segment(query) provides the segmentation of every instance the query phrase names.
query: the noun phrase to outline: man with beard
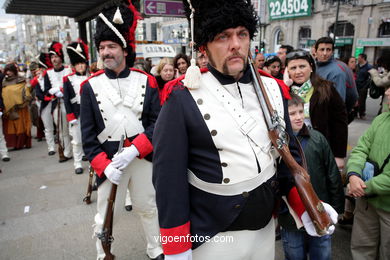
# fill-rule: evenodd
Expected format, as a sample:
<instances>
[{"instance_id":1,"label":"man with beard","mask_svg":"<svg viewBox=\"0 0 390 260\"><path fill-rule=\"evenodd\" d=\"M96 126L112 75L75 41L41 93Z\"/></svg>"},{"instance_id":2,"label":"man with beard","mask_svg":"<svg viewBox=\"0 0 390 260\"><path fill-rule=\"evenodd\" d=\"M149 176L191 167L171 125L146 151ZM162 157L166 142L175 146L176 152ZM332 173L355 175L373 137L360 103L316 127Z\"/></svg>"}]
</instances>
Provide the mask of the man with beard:
<instances>
[{"instance_id":1,"label":"man with beard","mask_svg":"<svg viewBox=\"0 0 390 260\"><path fill-rule=\"evenodd\" d=\"M183 0L187 16L194 25L194 39L197 49L207 54L209 61L208 67L198 74L190 67L187 71L186 75L168 83L162 96L163 106L156 124L153 139L154 152L153 165L153 180L156 190L156 196L159 215L161 238L166 259L274 259L275 243L275 227L272 215L277 199L277 190L286 195L298 216L307 216L290 174L284 163L279 163L278 156L271 144L262 110L253 87L253 79L248 63L250 40L254 37L258 20L250 1L239 0L191 1L193 9L188 5L187 0ZM289 96L286 85L264 75L262 79L273 106L277 111L290 136L293 136L285 99ZM316 234L310 219L301 217L308 233ZM294 138L290 138L290 148L295 158L300 161Z\"/></svg>"},{"instance_id":2,"label":"man with beard","mask_svg":"<svg viewBox=\"0 0 390 260\"><path fill-rule=\"evenodd\" d=\"M145 233L147 244L146 252L150 259L163 259L161 244L156 239L159 234L159 229L156 204L155 203L155 191L152 184L152 166L151 162L153 147L151 143L154 127L160 108L158 97L157 83L155 78L142 71L128 68L133 66L135 58L135 42L134 35L139 15L131 3L127 6L123 5L105 8L99 15L96 26L95 43L99 51L100 58L106 68L97 72L81 85L81 111L80 116L83 148L86 155L97 175L97 213L95 217L95 234L98 235L102 230L107 207L107 200L110 194L112 183L118 185L115 206L114 226L125 195L126 189L129 189L133 204L134 210L139 216ZM105 255L100 240L96 240L97 259L103 259ZM118 150L119 143L124 137L124 147L122 151Z\"/></svg>"},{"instance_id":3,"label":"man with beard","mask_svg":"<svg viewBox=\"0 0 390 260\"><path fill-rule=\"evenodd\" d=\"M64 150L64 157L59 159L59 162L64 162L72 158L72 152L67 120L66 119L66 112L64 104L62 91L63 87L63 77L71 73L71 69L63 65L64 55L61 43L53 41L49 49L50 59L53 67L45 71L43 77L43 90L42 96L44 96L44 101L48 101L47 105L42 110L41 115L45 129L45 135L48 145L49 151L49 155L54 155L55 153L53 119L59 132L59 138L58 142L62 143ZM58 107L60 107L60 113L58 111ZM58 119L58 114L62 117Z\"/></svg>"},{"instance_id":4,"label":"man with beard","mask_svg":"<svg viewBox=\"0 0 390 260\"><path fill-rule=\"evenodd\" d=\"M75 174L83 174L82 162L83 154L81 138L81 131L79 123L80 105L80 84L89 77L88 66L88 46L80 40L80 41L70 43L67 47L67 52L75 72L64 77L63 82L64 80L64 102L67 115L67 120L69 123L69 130L72 137L72 143L74 160Z\"/></svg>"}]
</instances>

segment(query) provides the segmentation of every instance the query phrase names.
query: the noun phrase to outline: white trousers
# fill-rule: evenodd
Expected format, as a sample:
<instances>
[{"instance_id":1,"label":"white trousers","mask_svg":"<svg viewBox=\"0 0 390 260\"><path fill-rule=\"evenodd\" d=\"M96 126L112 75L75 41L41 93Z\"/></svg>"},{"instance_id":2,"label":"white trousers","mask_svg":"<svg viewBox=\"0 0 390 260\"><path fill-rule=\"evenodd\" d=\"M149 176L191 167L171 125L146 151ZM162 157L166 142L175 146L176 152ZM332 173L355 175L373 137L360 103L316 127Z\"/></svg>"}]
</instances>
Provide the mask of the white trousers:
<instances>
[{"instance_id":1,"label":"white trousers","mask_svg":"<svg viewBox=\"0 0 390 260\"><path fill-rule=\"evenodd\" d=\"M115 238L115 224L123 209L124 202L127 188L129 189L132 201L134 212L139 215L144 231L147 244L146 253L150 258L154 258L163 253L161 245L156 238L160 235L157 210L155 199L155 191L152 182L152 163L145 160L136 158L123 172L123 175L120 183L117 189L116 201L115 202L113 235ZM94 230L95 234L101 232L107 207L107 199L109 196L111 191L112 183L107 179L98 187L97 196L97 213L95 216L95 221ZM98 238L96 242L97 254L97 259L104 259L105 254L101 245L101 241ZM113 244L118 243L125 243L125 241L120 241L116 240Z\"/></svg>"},{"instance_id":2,"label":"white trousers","mask_svg":"<svg viewBox=\"0 0 390 260\"><path fill-rule=\"evenodd\" d=\"M193 260L218 260L216 259L225 260L272 260L275 256L275 223L272 217L270 221L263 229L252 231L249 230L221 232L212 238L193 251Z\"/></svg>"},{"instance_id":3,"label":"white trousers","mask_svg":"<svg viewBox=\"0 0 390 260\"><path fill-rule=\"evenodd\" d=\"M44 129L45 137L48 147L48 151L55 151L54 131L53 119L53 115L51 113L52 102L50 101L48 105L44 108L42 109L41 114L41 118L44 125Z\"/></svg>"},{"instance_id":4,"label":"white trousers","mask_svg":"<svg viewBox=\"0 0 390 260\"><path fill-rule=\"evenodd\" d=\"M69 128L68 123L66 117L66 111L64 103L62 97L61 99L60 97L59 102L61 102L61 125L58 127L60 140L57 140L62 144L64 151L64 156L70 158L68 157L72 157L71 141L69 133ZM53 119L55 124L57 125L58 121L58 105L57 105L53 112Z\"/></svg>"},{"instance_id":5,"label":"white trousers","mask_svg":"<svg viewBox=\"0 0 390 260\"><path fill-rule=\"evenodd\" d=\"M1 157L6 156L8 156L8 150L6 144L6 143L3 132L3 125L1 115L0 118L0 153Z\"/></svg>"},{"instance_id":6,"label":"white trousers","mask_svg":"<svg viewBox=\"0 0 390 260\"><path fill-rule=\"evenodd\" d=\"M69 131L72 138L71 145L72 143L74 162L74 167L75 169L80 168L82 168L82 158L84 154L83 152L82 145L81 134L81 130L79 122L75 124L69 124Z\"/></svg>"}]
</instances>

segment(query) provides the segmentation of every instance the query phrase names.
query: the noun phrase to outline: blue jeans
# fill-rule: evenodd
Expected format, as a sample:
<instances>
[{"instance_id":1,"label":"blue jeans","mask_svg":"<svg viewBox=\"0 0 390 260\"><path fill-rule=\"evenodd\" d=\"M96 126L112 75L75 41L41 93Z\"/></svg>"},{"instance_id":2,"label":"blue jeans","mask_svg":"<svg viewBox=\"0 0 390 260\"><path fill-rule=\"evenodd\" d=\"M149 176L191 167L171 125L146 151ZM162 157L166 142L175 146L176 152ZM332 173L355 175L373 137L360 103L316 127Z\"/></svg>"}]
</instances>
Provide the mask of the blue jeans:
<instances>
[{"instance_id":1,"label":"blue jeans","mask_svg":"<svg viewBox=\"0 0 390 260\"><path fill-rule=\"evenodd\" d=\"M283 242L283 246L285 255L285 260L307 260L309 255L309 260L331 260L331 236L327 235L322 237L314 237L310 236L305 232L294 230L295 231L288 230L281 228L281 237Z\"/></svg>"}]
</instances>

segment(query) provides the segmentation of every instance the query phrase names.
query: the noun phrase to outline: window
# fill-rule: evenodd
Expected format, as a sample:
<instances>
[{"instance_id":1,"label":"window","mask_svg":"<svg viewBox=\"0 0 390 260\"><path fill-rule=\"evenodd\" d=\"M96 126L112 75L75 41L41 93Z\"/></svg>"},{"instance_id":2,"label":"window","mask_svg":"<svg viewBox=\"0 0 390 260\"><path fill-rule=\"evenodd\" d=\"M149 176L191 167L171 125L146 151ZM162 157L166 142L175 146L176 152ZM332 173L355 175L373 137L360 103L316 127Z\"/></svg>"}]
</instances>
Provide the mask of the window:
<instances>
[{"instance_id":1,"label":"window","mask_svg":"<svg viewBox=\"0 0 390 260\"><path fill-rule=\"evenodd\" d=\"M390 21L383 21L381 25L379 26L378 31L378 37L382 38L387 37L385 38L390 37Z\"/></svg>"},{"instance_id":2,"label":"window","mask_svg":"<svg viewBox=\"0 0 390 260\"><path fill-rule=\"evenodd\" d=\"M311 29L308 27L301 27L299 31L298 38L298 48L299 48L303 49L308 48L307 43L309 39L310 41L311 35Z\"/></svg>"},{"instance_id":3,"label":"window","mask_svg":"<svg viewBox=\"0 0 390 260\"><path fill-rule=\"evenodd\" d=\"M335 34L335 36L354 36L354 25L349 22L345 21L339 21L337 25L337 30ZM329 28L329 33L333 33L334 31L334 24L332 24Z\"/></svg>"}]
</instances>

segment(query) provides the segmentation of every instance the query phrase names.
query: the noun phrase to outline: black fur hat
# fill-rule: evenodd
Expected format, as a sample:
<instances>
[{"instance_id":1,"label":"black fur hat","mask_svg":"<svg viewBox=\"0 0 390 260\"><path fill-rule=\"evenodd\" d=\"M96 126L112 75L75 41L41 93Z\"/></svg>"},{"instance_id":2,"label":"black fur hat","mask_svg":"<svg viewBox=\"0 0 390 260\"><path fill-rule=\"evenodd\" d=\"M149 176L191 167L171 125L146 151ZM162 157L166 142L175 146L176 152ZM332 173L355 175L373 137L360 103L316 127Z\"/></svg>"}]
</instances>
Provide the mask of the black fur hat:
<instances>
[{"instance_id":1,"label":"black fur hat","mask_svg":"<svg viewBox=\"0 0 390 260\"><path fill-rule=\"evenodd\" d=\"M198 49L214 39L216 35L229 28L234 28L240 26L247 28L250 34L251 40L257 31L258 18L250 0L215 0L211 1L201 0L191 0L192 7L195 9L194 22L194 34L195 48ZM184 7L188 21L190 19L191 11L189 7L188 0L183 0Z\"/></svg>"},{"instance_id":2,"label":"black fur hat","mask_svg":"<svg viewBox=\"0 0 390 260\"><path fill-rule=\"evenodd\" d=\"M50 46L49 49L49 54L50 56L55 54L59 56L62 60L63 63L64 61L64 54L62 49L63 45L60 43L56 41L53 41Z\"/></svg>"},{"instance_id":3,"label":"black fur hat","mask_svg":"<svg viewBox=\"0 0 390 260\"><path fill-rule=\"evenodd\" d=\"M88 47L85 43L80 40L79 41L70 43L67 47L67 53L70 59L70 61L73 66L77 64L78 63L84 63L88 64L89 57L88 54Z\"/></svg>"},{"instance_id":4,"label":"black fur hat","mask_svg":"<svg viewBox=\"0 0 390 260\"><path fill-rule=\"evenodd\" d=\"M51 62L49 53L39 53L41 54L37 57L36 58L38 62L40 68L48 69L53 67L52 63Z\"/></svg>"},{"instance_id":5,"label":"black fur hat","mask_svg":"<svg viewBox=\"0 0 390 260\"><path fill-rule=\"evenodd\" d=\"M121 4L117 6L107 5L103 10L96 19L97 23L96 22L95 44L98 49L101 41L107 40L115 42L122 46L128 53L126 60L127 65L130 67L133 65L135 58L135 30L137 25L137 21L140 17L138 12L135 8L130 1L129 5Z\"/></svg>"}]
</instances>

